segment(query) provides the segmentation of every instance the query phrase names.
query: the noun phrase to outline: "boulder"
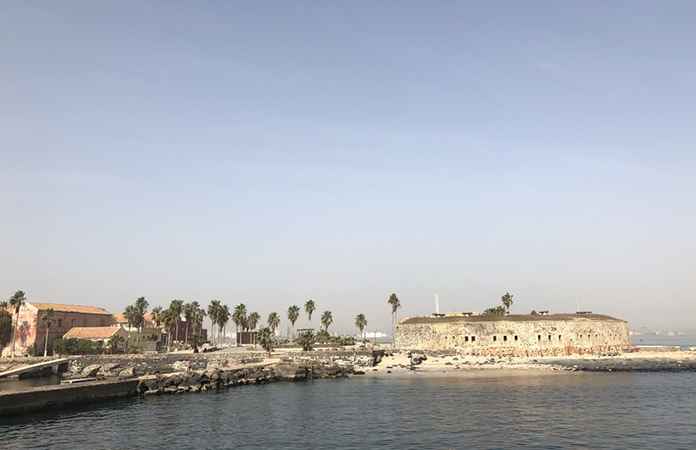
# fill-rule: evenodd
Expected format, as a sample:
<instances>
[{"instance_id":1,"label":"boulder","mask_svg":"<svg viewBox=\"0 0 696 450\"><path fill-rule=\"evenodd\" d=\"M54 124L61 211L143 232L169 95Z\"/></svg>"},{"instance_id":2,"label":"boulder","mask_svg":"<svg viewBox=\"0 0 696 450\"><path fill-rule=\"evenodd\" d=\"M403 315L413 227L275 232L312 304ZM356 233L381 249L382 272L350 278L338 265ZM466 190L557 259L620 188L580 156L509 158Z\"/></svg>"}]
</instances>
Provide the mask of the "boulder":
<instances>
[{"instance_id":1,"label":"boulder","mask_svg":"<svg viewBox=\"0 0 696 450\"><path fill-rule=\"evenodd\" d=\"M303 380L307 378L307 367L297 362L281 362L276 365L274 370L274 374L277 379L283 381L296 381Z\"/></svg>"},{"instance_id":2,"label":"boulder","mask_svg":"<svg viewBox=\"0 0 696 450\"><path fill-rule=\"evenodd\" d=\"M101 368L101 365L96 364L92 364L84 368L81 373L81 376L87 378L96 377L97 374Z\"/></svg>"}]
</instances>

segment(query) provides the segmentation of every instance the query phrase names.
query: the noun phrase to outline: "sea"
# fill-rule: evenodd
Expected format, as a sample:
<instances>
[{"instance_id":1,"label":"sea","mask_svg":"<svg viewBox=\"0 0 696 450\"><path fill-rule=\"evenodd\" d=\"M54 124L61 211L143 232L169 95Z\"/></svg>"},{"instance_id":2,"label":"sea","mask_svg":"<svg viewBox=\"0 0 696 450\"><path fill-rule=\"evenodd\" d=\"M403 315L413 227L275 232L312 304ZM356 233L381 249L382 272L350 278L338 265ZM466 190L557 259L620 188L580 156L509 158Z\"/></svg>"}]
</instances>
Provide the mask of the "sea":
<instances>
[{"instance_id":1,"label":"sea","mask_svg":"<svg viewBox=\"0 0 696 450\"><path fill-rule=\"evenodd\" d=\"M0 419L0 447L7 449L326 449L330 448L367 449L676 449L693 450L696 445L696 373L596 373L490 369L486 370L448 373L370 373L334 380L315 380L242 386L219 391L123 399L52 412Z\"/></svg>"},{"instance_id":2,"label":"sea","mask_svg":"<svg viewBox=\"0 0 696 450\"><path fill-rule=\"evenodd\" d=\"M11 449L316 449L336 448L357 449L629 449L696 449L696 372L607 373L565 372L496 369L429 373L413 372L387 373L383 367L379 371L337 380L316 380L248 386L190 394L132 398L0 419L0 448ZM634 344L696 346L693 336L642 336L633 336ZM56 383L57 379L16 380L18 388L26 383L39 384ZM3 380L0 389L15 387L10 380Z\"/></svg>"}]
</instances>

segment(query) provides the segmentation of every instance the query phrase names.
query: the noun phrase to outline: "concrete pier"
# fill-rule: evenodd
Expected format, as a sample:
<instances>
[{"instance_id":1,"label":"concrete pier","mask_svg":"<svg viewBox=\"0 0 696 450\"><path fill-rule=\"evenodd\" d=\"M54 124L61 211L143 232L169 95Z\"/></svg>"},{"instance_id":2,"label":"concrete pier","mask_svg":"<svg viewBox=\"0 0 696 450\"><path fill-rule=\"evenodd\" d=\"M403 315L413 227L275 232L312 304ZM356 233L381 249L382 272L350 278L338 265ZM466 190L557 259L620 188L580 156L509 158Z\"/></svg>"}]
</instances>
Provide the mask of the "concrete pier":
<instances>
[{"instance_id":1,"label":"concrete pier","mask_svg":"<svg viewBox=\"0 0 696 450\"><path fill-rule=\"evenodd\" d=\"M0 417L28 413L33 411L58 409L73 404L83 404L110 399L136 396L139 379L129 379L127 380L116 380L98 381L86 383L55 385L0 392Z\"/></svg>"}]
</instances>

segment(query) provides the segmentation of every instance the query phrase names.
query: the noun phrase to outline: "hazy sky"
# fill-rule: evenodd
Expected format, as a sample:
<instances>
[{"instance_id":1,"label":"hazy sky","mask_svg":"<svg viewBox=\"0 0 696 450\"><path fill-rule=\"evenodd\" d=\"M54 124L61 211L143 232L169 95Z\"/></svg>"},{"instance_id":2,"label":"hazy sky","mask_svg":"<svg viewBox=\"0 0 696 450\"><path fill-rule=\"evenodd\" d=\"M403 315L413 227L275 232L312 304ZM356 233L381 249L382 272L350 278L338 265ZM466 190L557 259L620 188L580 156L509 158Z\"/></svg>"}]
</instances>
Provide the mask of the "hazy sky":
<instances>
[{"instance_id":1,"label":"hazy sky","mask_svg":"<svg viewBox=\"0 0 696 450\"><path fill-rule=\"evenodd\" d=\"M515 296L512 312L590 310L626 319L632 329L695 331L696 303L696 4L692 1L533 2L395 1L292 2L234 1L176 2L0 1L0 298L22 288L30 301L88 304L119 312L141 296L165 308L174 297L207 305L214 298L232 306L242 302L265 317L311 298L335 318L330 331L353 332L355 315L365 313L371 329L390 330L389 294L396 292L402 303L399 316L432 313L437 292L442 311L479 311L498 304L506 290Z\"/></svg>"}]
</instances>

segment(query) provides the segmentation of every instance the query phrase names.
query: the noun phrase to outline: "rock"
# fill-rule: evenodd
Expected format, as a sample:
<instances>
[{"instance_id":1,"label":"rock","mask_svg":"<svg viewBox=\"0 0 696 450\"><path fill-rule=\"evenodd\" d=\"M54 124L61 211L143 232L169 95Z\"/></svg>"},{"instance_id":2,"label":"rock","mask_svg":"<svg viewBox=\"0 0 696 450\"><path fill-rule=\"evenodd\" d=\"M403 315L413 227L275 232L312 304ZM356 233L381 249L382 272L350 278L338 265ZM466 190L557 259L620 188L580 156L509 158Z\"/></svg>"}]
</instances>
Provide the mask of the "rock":
<instances>
[{"instance_id":1,"label":"rock","mask_svg":"<svg viewBox=\"0 0 696 450\"><path fill-rule=\"evenodd\" d=\"M303 380L307 378L307 367L300 364L296 362L281 362L276 365L274 371L275 376L278 380L285 381L296 381Z\"/></svg>"},{"instance_id":2,"label":"rock","mask_svg":"<svg viewBox=\"0 0 696 450\"><path fill-rule=\"evenodd\" d=\"M366 373L363 371L358 370L353 372L354 375L363 375Z\"/></svg>"},{"instance_id":3,"label":"rock","mask_svg":"<svg viewBox=\"0 0 696 450\"><path fill-rule=\"evenodd\" d=\"M128 378L132 378L136 376L135 368L133 367L128 367L121 370L118 375L120 377Z\"/></svg>"},{"instance_id":4,"label":"rock","mask_svg":"<svg viewBox=\"0 0 696 450\"><path fill-rule=\"evenodd\" d=\"M81 375L82 377L87 378L96 377L97 374L101 368L101 365L95 364L93 364L86 367L82 370Z\"/></svg>"}]
</instances>

